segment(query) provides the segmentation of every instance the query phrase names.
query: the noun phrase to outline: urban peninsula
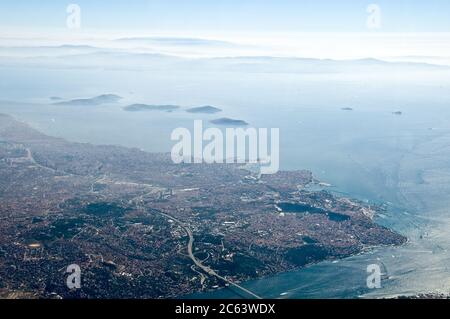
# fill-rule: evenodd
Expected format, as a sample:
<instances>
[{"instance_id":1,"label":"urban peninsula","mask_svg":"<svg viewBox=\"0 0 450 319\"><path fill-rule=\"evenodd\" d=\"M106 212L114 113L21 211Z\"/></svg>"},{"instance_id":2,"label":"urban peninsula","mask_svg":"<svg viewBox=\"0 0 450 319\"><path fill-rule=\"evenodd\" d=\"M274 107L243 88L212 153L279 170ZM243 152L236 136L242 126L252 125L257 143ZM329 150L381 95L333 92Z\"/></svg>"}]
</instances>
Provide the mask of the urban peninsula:
<instances>
[{"instance_id":1,"label":"urban peninsula","mask_svg":"<svg viewBox=\"0 0 450 319\"><path fill-rule=\"evenodd\" d=\"M406 238L374 222L375 208L351 199L338 197L326 191L315 191L307 186L315 183L311 171L283 171L273 175L259 175L238 164L173 164L169 154L155 154L118 146L100 146L69 142L63 139L48 136L7 115L0 116L0 298L173 298L229 286L248 298L259 297L239 285L245 281L301 268L313 263L347 257L378 245L400 245L406 242ZM81 289L69 289L66 284L67 266L77 264L81 271Z\"/></svg>"}]
</instances>

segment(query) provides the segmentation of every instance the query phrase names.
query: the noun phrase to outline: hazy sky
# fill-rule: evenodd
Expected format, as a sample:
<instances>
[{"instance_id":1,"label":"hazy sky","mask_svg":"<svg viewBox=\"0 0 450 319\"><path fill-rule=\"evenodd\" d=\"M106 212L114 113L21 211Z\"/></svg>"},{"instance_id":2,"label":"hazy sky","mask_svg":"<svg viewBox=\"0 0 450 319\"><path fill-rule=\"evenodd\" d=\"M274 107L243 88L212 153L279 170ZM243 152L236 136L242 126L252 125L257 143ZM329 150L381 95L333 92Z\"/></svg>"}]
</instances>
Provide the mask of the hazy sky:
<instances>
[{"instance_id":1,"label":"hazy sky","mask_svg":"<svg viewBox=\"0 0 450 319\"><path fill-rule=\"evenodd\" d=\"M200 55L222 56L235 55L264 55L324 58L364 58L368 57L383 58L412 56L427 57L446 57L446 64L450 64L450 1L446 0L280 0L76 0L69 1L53 0L18 0L12 1L0 0L0 46L73 43L110 46L99 41L128 37L173 36L224 40L248 46L243 48L217 48L213 51L172 50L161 51L165 53L195 56ZM72 30L67 29L67 7L73 3L81 7L81 29ZM375 28L368 27L369 14L368 9L371 4L376 4L379 9L379 25Z\"/></svg>"},{"instance_id":2,"label":"hazy sky","mask_svg":"<svg viewBox=\"0 0 450 319\"><path fill-rule=\"evenodd\" d=\"M71 3L77 3L82 9L82 28L107 31L108 30L137 30L158 32L165 31L194 31L205 30L221 32L235 31L252 32L258 31L333 32L367 32L367 7L372 3L378 4L382 11L382 32L450 32L450 0L429 0L425 1L409 0L250 0L131 0L127 1L109 0L76 0L72 1L50 0L22 0L8 1L2 0L0 4L0 26L3 32L21 29L64 28L67 15L66 8Z\"/></svg>"}]
</instances>

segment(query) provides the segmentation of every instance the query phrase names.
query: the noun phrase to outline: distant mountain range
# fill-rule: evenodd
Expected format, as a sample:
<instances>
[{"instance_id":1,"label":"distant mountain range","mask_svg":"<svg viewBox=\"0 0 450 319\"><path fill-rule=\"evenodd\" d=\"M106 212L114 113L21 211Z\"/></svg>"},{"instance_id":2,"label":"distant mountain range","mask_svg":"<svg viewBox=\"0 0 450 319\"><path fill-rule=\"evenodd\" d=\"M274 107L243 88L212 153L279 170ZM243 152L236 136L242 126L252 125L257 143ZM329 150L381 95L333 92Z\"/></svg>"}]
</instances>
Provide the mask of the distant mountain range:
<instances>
[{"instance_id":1,"label":"distant mountain range","mask_svg":"<svg viewBox=\"0 0 450 319\"><path fill-rule=\"evenodd\" d=\"M234 45L233 43L224 41L207 39L199 38L190 38L168 37L129 37L127 38L121 38L114 41L119 42L123 42L141 44L157 44L161 45L182 46L229 46Z\"/></svg>"},{"instance_id":2,"label":"distant mountain range","mask_svg":"<svg viewBox=\"0 0 450 319\"><path fill-rule=\"evenodd\" d=\"M175 51L158 50L158 45L169 46L185 46L189 47L209 45L226 45L231 43L213 40L189 38L166 38L150 37L148 38L125 38L116 40L108 47L98 47L87 45L65 45L55 46L1 47L0 63L3 65L12 66L56 68L102 68L108 68L130 70L142 70L146 69L175 71L218 72L267 73L293 73L306 74L327 73L396 72L450 70L450 66L419 62L386 61L372 58L353 60L341 60L287 57L261 56L242 56L187 58L176 55ZM115 43L118 47L121 43L131 43L134 47L142 49L129 49L114 47ZM145 46L150 43L156 46Z\"/></svg>"}]
</instances>

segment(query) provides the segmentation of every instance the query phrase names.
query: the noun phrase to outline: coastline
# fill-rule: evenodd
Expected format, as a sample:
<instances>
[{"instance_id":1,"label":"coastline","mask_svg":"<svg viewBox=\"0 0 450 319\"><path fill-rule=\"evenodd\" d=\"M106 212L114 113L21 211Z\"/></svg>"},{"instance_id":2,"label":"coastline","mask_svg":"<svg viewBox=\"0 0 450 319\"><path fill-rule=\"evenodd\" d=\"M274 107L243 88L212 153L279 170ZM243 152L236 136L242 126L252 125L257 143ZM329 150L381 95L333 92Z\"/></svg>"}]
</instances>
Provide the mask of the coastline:
<instances>
[{"instance_id":1,"label":"coastline","mask_svg":"<svg viewBox=\"0 0 450 319\"><path fill-rule=\"evenodd\" d=\"M278 272L253 279L247 281L239 282L237 283L245 287L248 287L257 282L262 281L273 278L279 276L294 274L299 271L307 269L311 267L323 264L336 264L354 257L366 255L378 249L389 248L396 248L408 245L410 241L409 237L404 236L406 240L405 242L399 245L392 244L390 245L377 245L364 247L361 251L350 255L338 258L331 258L311 263L302 267L296 268L282 272ZM203 291L194 292L187 295L183 295L175 299L189 299L196 300L205 298L208 299L223 299L220 295L217 297L211 296L224 291L228 291L237 297L245 299L238 293L229 286L221 287L220 288ZM282 297L286 295L286 293L281 293L279 297ZM373 217L376 219L376 216Z\"/></svg>"},{"instance_id":2,"label":"coastline","mask_svg":"<svg viewBox=\"0 0 450 319\"><path fill-rule=\"evenodd\" d=\"M64 166L69 165L67 172L72 172L67 175L69 179L78 176L88 179L89 185L98 183L101 179L106 186L109 183L103 178L99 179L90 175L92 160L98 160L110 151L121 154L127 160L131 155L135 161L142 157L140 165L146 164L138 168L148 172L148 165L167 165L169 164L160 159L161 163L147 162L151 159L156 160L163 155L143 152L133 149L121 147L107 146L103 146L88 144L71 143L61 139L52 138L32 129L27 125L22 122L15 123L13 119L10 124L12 129L13 135L8 135L9 130L6 130L6 141L12 142L13 144L18 142L26 145L25 153L28 152L28 157L19 157L27 163L30 162L31 166L21 167L19 160L16 168L19 170L37 168L43 174L57 175L66 174L64 170ZM391 235L391 240L401 241L404 244L404 237L384 227L379 226L363 211L365 206L347 198L336 198L329 192L309 192L307 189L304 194L297 190L300 180L304 180L303 184L308 185L311 179L314 180L311 176L311 172L301 171L286 171L274 176L264 177L263 181L273 192L273 187L282 189L279 192L285 196L285 201L295 203L300 199L309 201L312 206L307 206L314 209L314 206L325 206L318 212L311 212L311 215L307 210L306 214L293 212L294 213L286 212L287 217L290 222L284 220L281 215L273 212L272 208L268 208L264 211L251 212L247 217L253 219L256 223L260 223L262 218L267 219L261 223L267 225L274 222L280 225L274 225L280 229L280 235L291 235L286 233L282 223L299 222L298 217L305 218L310 221L303 222L303 224L298 224L299 227L306 227L315 221L324 223L330 227L339 225L339 221L330 219L330 214L338 214L332 212L340 210L331 207L342 207L347 215L338 215L347 217L343 220L349 220L353 223L353 218L357 223L355 224L364 228L370 226L367 230L371 230L374 225L376 230L387 235ZM366 246L361 246L356 253L354 244L343 245L344 250L339 253L328 251L329 247L319 239L318 244L298 243L297 246L285 246L280 256L292 249L298 247L311 247L314 249L318 248L326 250L326 258L314 256L312 261L307 258L301 262L301 266L295 266L295 262L280 264L270 264L270 259L267 259L272 270L271 273L266 272L263 276L254 278L257 280L284 273L286 271L274 271L278 266L289 271L297 271L325 261L331 262L366 252L369 249L375 249L374 245ZM118 159L118 163L106 161L107 165L113 165L111 169L116 175L115 182L112 180L113 185L117 184L117 178L127 180L132 177L133 180L137 178L136 182L139 182L141 177L129 176L127 170L123 167L122 160ZM257 189L264 191L259 184L254 184L253 179L247 180L248 172L242 171L240 168L230 169L229 173L236 174L235 179L247 181L249 184L245 186L245 191L254 191ZM169 199L174 196L186 196L182 192L178 194L169 190L166 195L168 202L151 200L152 207L157 208L164 212L172 210L174 206ZM210 175L210 170L212 167L203 167L200 169L205 169L204 176L195 183L189 181L189 185L185 185L185 181L181 181L183 188L194 185L199 183L205 187L204 183L212 185L217 185L215 180L209 180L215 176ZM193 214L185 215L181 214L180 216L174 216L181 219L185 225L192 225L203 231L207 234L207 230L202 229L210 223L204 224L204 220L197 220L189 221ZM81 154L86 151L93 159L83 157L80 168L73 166L75 162L72 164L63 159L70 153L77 154ZM230 196L234 196L237 194L230 194L230 189L227 189L224 193L216 193L216 195L223 196L234 205L240 210L244 209L245 205L241 200L240 196L235 198ZM110 202L122 201L123 195L115 191L103 193L107 196L111 197ZM140 183L128 184L130 194L134 194L132 198L141 199L142 196L135 197L136 192L140 185L144 185L142 180ZM245 252L246 240L254 241L255 237L249 236L250 238L236 241L238 248ZM48 168L45 166L45 162L59 160L60 169ZM199 167L182 167L169 165L167 169L174 170L182 169L187 170L200 168ZM236 279L248 275L240 274L236 274L232 280L236 282L247 282ZM266 241L268 248L277 247L272 242L269 237ZM140 203L136 208L143 213L147 212L145 206L140 207ZM98 197L97 193L93 192L93 188L89 187L90 190L89 197L93 196ZM24 130L26 136L19 135L16 142L15 134ZM224 212L220 218L229 218L234 216ZM41 139L37 142L28 143L27 140L34 140L37 135ZM40 165L34 158L35 151L38 153ZM233 217L238 219L243 217L242 213L238 213ZM17 149L19 153L23 153L22 146L18 145ZM231 180L230 188L232 189L236 188L235 183ZM158 175L148 177L154 180L160 177ZM224 231L228 231L226 226L224 229L219 221L218 227L222 227ZM317 235L321 236L320 232L310 230ZM185 202L178 202L190 206L189 201ZM268 200L266 204L271 206L272 200ZM345 253L345 249L349 249L353 253ZM211 269L215 268L214 264L207 266ZM195 241L201 245L205 243L201 241ZM48 187L54 187L51 181ZM293 198L290 193L294 189ZM222 258L219 258L218 263L222 262ZM6 118L6 122L12 120ZM38 209L38 203L34 209ZM282 241L277 245L283 245ZM307 252L301 252L301 254L307 254ZM77 161L76 166L81 164ZM263 258L270 258L269 255ZM180 198L185 201L185 197ZM226 274L222 277L227 278ZM93 200L91 198L87 203ZM198 188L195 192L199 192ZM165 184L168 181L164 180ZM45 204L45 200L42 204L41 205ZM370 221L364 219L370 219ZM248 233L247 236L252 233Z\"/></svg>"},{"instance_id":3,"label":"coastline","mask_svg":"<svg viewBox=\"0 0 450 319\"><path fill-rule=\"evenodd\" d=\"M364 247L362 250L356 253L337 258L328 258L297 268L281 272L271 274L238 283L246 288L256 282L262 281L279 276L294 274L299 271L307 269L314 266L327 263L330 264L336 264L351 258L368 254L378 249L393 247L400 247L408 245L410 242L410 238L400 232L400 231L390 227L382 226L404 237L405 241L401 244L397 245L396 244L384 245L383 244ZM367 205L367 204L364 200L350 197L347 197L352 194L344 194L338 191L334 185L321 181L313 176L312 182L308 185L306 187L312 186L312 190L315 187L319 187L319 190L324 190L342 199L347 200L352 203ZM242 298L242 296L228 286L206 291L201 291L188 294L176 299L190 299L195 300L204 298L209 299L216 299L213 295L226 291L232 292L237 297ZM375 208L369 210L373 213L366 215L375 223L381 226L380 220L378 219L380 214L387 209L381 207L386 203L378 203L374 204ZM286 296L288 293L281 293L279 298ZM224 298L219 295L219 299Z\"/></svg>"}]
</instances>

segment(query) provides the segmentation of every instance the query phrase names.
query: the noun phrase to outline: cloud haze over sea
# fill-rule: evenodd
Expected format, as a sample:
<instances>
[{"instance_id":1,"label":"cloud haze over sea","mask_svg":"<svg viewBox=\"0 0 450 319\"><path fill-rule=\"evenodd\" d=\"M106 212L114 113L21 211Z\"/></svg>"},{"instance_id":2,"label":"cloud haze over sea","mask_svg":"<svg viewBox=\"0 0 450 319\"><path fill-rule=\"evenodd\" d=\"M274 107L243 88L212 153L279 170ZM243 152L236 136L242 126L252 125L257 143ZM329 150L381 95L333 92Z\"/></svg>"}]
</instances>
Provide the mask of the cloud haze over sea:
<instances>
[{"instance_id":1,"label":"cloud haze over sea","mask_svg":"<svg viewBox=\"0 0 450 319\"><path fill-rule=\"evenodd\" d=\"M10 35L0 34L0 56L17 57L48 56L58 56L98 52L119 52L161 54L183 57L236 57L253 56L276 57L291 57L325 59L335 59L339 60L373 58L391 61L424 62L434 64L450 65L450 33L289 33L219 34L221 35L203 33L189 34L156 34L139 32L115 34L81 31L77 33L52 32L38 37L31 35L22 34Z\"/></svg>"}]
</instances>

